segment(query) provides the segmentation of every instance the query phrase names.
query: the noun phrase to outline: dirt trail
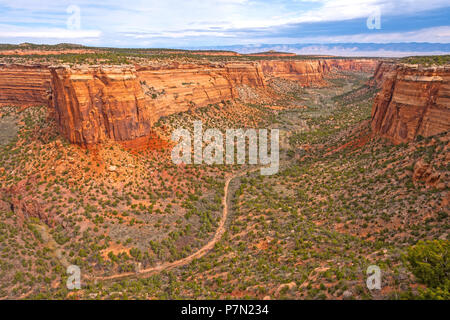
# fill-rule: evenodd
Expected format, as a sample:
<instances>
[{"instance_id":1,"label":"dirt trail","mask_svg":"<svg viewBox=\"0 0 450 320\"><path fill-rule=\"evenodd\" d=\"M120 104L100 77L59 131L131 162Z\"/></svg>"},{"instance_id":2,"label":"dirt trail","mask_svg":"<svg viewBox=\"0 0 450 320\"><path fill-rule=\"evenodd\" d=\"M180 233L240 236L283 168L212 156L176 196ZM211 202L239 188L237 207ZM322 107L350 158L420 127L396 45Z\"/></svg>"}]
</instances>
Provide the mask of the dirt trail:
<instances>
[{"instance_id":1,"label":"dirt trail","mask_svg":"<svg viewBox=\"0 0 450 320\"><path fill-rule=\"evenodd\" d=\"M223 211L218 227L214 236L210 241L197 251L187 257L181 259L176 261L163 263L153 267L132 272L117 274L109 276L91 278L91 280L98 281L112 280L117 279L134 276L134 277L139 276L140 277L147 276L167 270L186 265L192 262L193 260L198 259L206 255L222 237L225 231L225 225L229 214L228 205L228 193L230 181L261 169L258 167L232 176L226 179L224 189L224 195L222 199Z\"/></svg>"}]
</instances>

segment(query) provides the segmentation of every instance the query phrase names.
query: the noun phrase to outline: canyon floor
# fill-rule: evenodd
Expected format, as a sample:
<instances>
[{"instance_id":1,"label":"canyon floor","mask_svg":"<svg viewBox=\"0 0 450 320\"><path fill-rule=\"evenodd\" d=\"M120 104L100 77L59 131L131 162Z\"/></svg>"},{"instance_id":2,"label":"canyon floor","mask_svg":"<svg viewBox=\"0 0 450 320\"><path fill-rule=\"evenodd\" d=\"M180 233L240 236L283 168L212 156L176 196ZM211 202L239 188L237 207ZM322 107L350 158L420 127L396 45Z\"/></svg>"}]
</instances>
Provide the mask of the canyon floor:
<instances>
[{"instance_id":1,"label":"canyon floor","mask_svg":"<svg viewBox=\"0 0 450 320\"><path fill-rule=\"evenodd\" d=\"M449 212L449 132L396 145L373 134L370 123L373 100L378 89L367 84L373 74L341 71L328 76L321 86L305 88L292 81L274 78L269 83L272 95L259 97L257 91L241 87L240 98L162 117L155 125L154 135L149 148L130 151L114 141L86 149L70 143L60 135L54 122L49 120L46 107L2 107L0 123L0 267L0 299L22 298L35 299L378 299L449 298L448 288L430 282L413 267L419 240L434 240L435 246L444 246L448 252ZM172 163L170 133L182 125L191 131L194 120L202 120L204 128L279 128L281 132L280 172L272 176L261 176L255 166L201 165L176 166ZM79 266L82 274L82 289L73 291L66 289L66 267L72 264ZM382 290L368 290L366 269L371 265L378 265L382 271Z\"/></svg>"}]
</instances>

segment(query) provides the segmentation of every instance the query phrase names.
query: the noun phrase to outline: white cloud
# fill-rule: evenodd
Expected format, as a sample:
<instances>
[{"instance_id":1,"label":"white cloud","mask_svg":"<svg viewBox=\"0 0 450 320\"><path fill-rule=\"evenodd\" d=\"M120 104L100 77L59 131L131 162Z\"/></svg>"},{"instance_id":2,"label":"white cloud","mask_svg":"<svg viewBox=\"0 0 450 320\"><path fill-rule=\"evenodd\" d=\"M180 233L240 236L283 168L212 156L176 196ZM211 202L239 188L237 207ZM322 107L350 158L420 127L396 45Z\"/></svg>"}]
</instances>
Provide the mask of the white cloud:
<instances>
[{"instance_id":1,"label":"white cloud","mask_svg":"<svg viewBox=\"0 0 450 320\"><path fill-rule=\"evenodd\" d=\"M154 38L185 39L206 37L215 38L234 39L255 43L252 34L258 32L268 34L277 27L292 23L340 21L368 17L376 8L380 8L383 15L414 13L449 6L448 0L289 0L192 0L188 1L172 0L136 0L132 1L112 0L105 2L97 0L61 0L56 2L52 0L0 0L0 16L4 7L8 9L8 15L0 18L5 27L0 27L0 37L7 38L82 38L90 39L108 36L111 41L117 41L116 37L122 37L125 41L129 39L152 42ZM346 41L362 41L369 42L371 38L377 42L389 39L396 39L404 41L408 39L426 39L422 41L448 41L448 37L442 29L438 34L429 33L425 34L392 33L388 35L369 34L337 37L314 37L315 42L349 39ZM76 32L64 30L68 15L66 8L73 4L81 7L81 22L82 30ZM298 42L299 38L288 38L289 43ZM271 41L281 41L282 39L267 38ZM26 23L33 25L25 27Z\"/></svg>"},{"instance_id":2,"label":"white cloud","mask_svg":"<svg viewBox=\"0 0 450 320\"><path fill-rule=\"evenodd\" d=\"M382 43L405 42L420 42L443 43L450 43L450 26L444 26L442 27L427 28L419 30L407 32L376 33L368 33L351 35L341 36L323 36L310 38L292 39L291 41L299 42L299 40L304 43Z\"/></svg>"},{"instance_id":3,"label":"white cloud","mask_svg":"<svg viewBox=\"0 0 450 320\"><path fill-rule=\"evenodd\" d=\"M198 27L219 27L228 29L245 28L260 28L278 26L288 23L335 21L367 17L377 8L381 8L383 14L389 14L418 12L448 6L448 0L340 0L292 1L230 0L192 0L188 1L170 0L163 1L157 0L135 0L131 2L125 2L121 0L112 0L105 2L82 0L64 0L56 2L52 0L0 0L0 4L18 14L8 17L2 17L2 23L31 19L35 21L42 17L42 23L62 22L67 15L65 9L70 5L75 4L81 8L83 22L95 29L106 28L117 31L139 31L152 32L170 30L182 30L189 26L193 28ZM312 3L320 7L309 10L305 3Z\"/></svg>"},{"instance_id":4,"label":"white cloud","mask_svg":"<svg viewBox=\"0 0 450 320\"><path fill-rule=\"evenodd\" d=\"M17 30L15 31L10 29L8 30L5 29L0 31L0 38L27 38L62 39L76 39L95 38L99 38L103 32L96 30L79 30L57 29L29 30Z\"/></svg>"}]
</instances>

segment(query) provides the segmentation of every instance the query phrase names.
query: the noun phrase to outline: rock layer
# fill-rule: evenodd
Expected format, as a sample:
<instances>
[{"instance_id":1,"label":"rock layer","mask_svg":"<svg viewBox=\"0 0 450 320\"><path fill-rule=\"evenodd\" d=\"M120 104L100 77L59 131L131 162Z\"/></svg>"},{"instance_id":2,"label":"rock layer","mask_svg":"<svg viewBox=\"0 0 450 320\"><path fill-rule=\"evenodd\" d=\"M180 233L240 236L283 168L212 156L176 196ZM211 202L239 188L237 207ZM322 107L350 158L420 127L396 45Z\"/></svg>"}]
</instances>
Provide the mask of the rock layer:
<instances>
[{"instance_id":1,"label":"rock layer","mask_svg":"<svg viewBox=\"0 0 450 320\"><path fill-rule=\"evenodd\" d=\"M448 131L450 127L450 67L422 68L418 66L398 65L387 65L379 68L384 68L385 72L376 76L382 80L381 89L375 100L372 112L372 120L371 125L374 132L396 143L408 142L419 136L427 137Z\"/></svg>"},{"instance_id":2,"label":"rock layer","mask_svg":"<svg viewBox=\"0 0 450 320\"><path fill-rule=\"evenodd\" d=\"M141 141L151 134L151 127L160 117L197 107L237 98L236 89L239 85L248 85L259 88L265 88L265 82L259 65L252 63L232 63L224 65L175 64L162 67L133 67L125 66L119 67L51 68L53 97L52 104L60 130L71 142L83 145L90 145L100 143L110 139L121 142L128 141L133 145L132 141L137 139Z\"/></svg>"},{"instance_id":3,"label":"rock layer","mask_svg":"<svg viewBox=\"0 0 450 320\"><path fill-rule=\"evenodd\" d=\"M333 69L359 71L366 70L371 64L364 60L339 62L340 60L318 59L316 60L263 60L256 62L199 62L185 63L175 62L130 66L36 66L0 65L0 104L12 104L22 106L48 103L49 109L56 120L60 131L71 142L86 146L103 142L110 139L132 146L143 143L152 143L152 125L161 117L198 107L238 98L241 87L250 87L258 90L266 89L266 78L277 77L297 81L304 86L324 83L324 75Z\"/></svg>"},{"instance_id":4,"label":"rock layer","mask_svg":"<svg viewBox=\"0 0 450 320\"><path fill-rule=\"evenodd\" d=\"M263 72L266 76L277 77L294 81L298 81L301 85L306 86L325 84L324 80L324 76L332 70L362 72L370 73L374 72L377 66L377 60L371 59L325 59L321 60L315 59L317 60L263 60L259 62L261 64Z\"/></svg>"},{"instance_id":5,"label":"rock layer","mask_svg":"<svg viewBox=\"0 0 450 320\"><path fill-rule=\"evenodd\" d=\"M362 72L369 73L373 73L377 67L379 61L372 59L330 59L325 61L329 68L344 71Z\"/></svg>"},{"instance_id":6,"label":"rock layer","mask_svg":"<svg viewBox=\"0 0 450 320\"><path fill-rule=\"evenodd\" d=\"M276 77L300 82L301 85L306 86L314 84L323 84L324 75L329 71L329 67L326 61L322 60L263 60L259 62L261 64L263 73L268 76Z\"/></svg>"},{"instance_id":7,"label":"rock layer","mask_svg":"<svg viewBox=\"0 0 450 320\"><path fill-rule=\"evenodd\" d=\"M35 65L36 66L18 65L10 65L0 64L0 106L6 105L27 106L47 104L51 86L50 83L51 78L49 69L45 66Z\"/></svg>"},{"instance_id":8,"label":"rock layer","mask_svg":"<svg viewBox=\"0 0 450 320\"><path fill-rule=\"evenodd\" d=\"M137 79L135 70L131 67L92 67L88 68L51 68L53 99L52 103L59 129L71 142L83 145L89 145L99 143L109 139L119 141L132 140L149 134L152 123L157 119Z\"/></svg>"},{"instance_id":9,"label":"rock layer","mask_svg":"<svg viewBox=\"0 0 450 320\"><path fill-rule=\"evenodd\" d=\"M256 88L264 89L266 85L260 65L253 63L203 64L205 65L193 64L180 64L176 63L169 66L161 67L153 67L149 66L137 68L137 75L146 94L151 100L155 114L157 118L179 112L187 111L188 109L220 102L223 100L230 100L238 97L237 90L237 86L247 85Z\"/></svg>"},{"instance_id":10,"label":"rock layer","mask_svg":"<svg viewBox=\"0 0 450 320\"><path fill-rule=\"evenodd\" d=\"M370 79L369 84L371 86L376 86L381 88L383 81L384 77L387 75L391 72L395 70L396 66L397 65L393 62L383 61L379 61L377 65L374 72L374 76Z\"/></svg>"}]
</instances>

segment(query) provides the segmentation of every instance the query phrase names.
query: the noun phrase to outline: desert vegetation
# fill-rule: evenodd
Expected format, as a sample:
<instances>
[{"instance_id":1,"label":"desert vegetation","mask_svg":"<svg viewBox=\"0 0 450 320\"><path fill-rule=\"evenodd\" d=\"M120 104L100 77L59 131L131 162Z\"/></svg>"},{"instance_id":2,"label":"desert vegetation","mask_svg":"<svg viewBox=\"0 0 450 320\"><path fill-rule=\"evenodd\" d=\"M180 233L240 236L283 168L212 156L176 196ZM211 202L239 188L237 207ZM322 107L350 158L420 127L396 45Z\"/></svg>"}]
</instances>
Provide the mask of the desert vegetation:
<instances>
[{"instance_id":1,"label":"desert vegetation","mask_svg":"<svg viewBox=\"0 0 450 320\"><path fill-rule=\"evenodd\" d=\"M427 66L437 66L448 65L450 62L450 55L441 55L439 56L431 56L411 57L403 58L401 61L405 63L412 64L417 64Z\"/></svg>"},{"instance_id":2,"label":"desert vegetation","mask_svg":"<svg viewBox=\"0 0 450 320\"><path fill-rule=\"evenodd\" d=\"M60 134L47 106L21 108L14 106L2 107L0 122L0 298L171 299L187 298L226 299L232 298L279 299L449 299L448 266L448 187L449 177L448 154L449 132L397 145L373 135L370 125L371 111L377 88L368 85L368 73L335 71L319 85L301 86L296 82L278 78L268 79L267 95L243 86L238 88L239 98L199 107L160 118L154 125L152 148L129 149L114 141L87 148L71 144ZM170 158L172 130L183 126L192 132L192 122L201 119L205 128L279 128L281 132L281 169L275 176L262 176L250 166L216 165L210 166L174 165ZM125 64L150 59L203 59L202 55L159 50L99 49L96 53L63 54L35 56L10 55L0 56L1 61L28 59L51 63ZM228 199L229 216L225 224L225 232L213 248L200 258L178 268L147 274L138 271L185 258L203 247L215 235L223 210L222 199ZM66 287L66 266L76 264L82 269L82 290L69 291ZM383 273L383 289L372 291L365 286L368 265L378 265ZM130 273L136 276L101 281L95 279ZM208 56L208 61L226 61L229 56ZM249 171L231 180L228 193L224 194L225 180ZM262 57L237 56L235 60L266 59ZM149 90L153 96L163 93ZM14 47L1 47L5 50L18 49Z\"/></svg>"}]
</instances>

